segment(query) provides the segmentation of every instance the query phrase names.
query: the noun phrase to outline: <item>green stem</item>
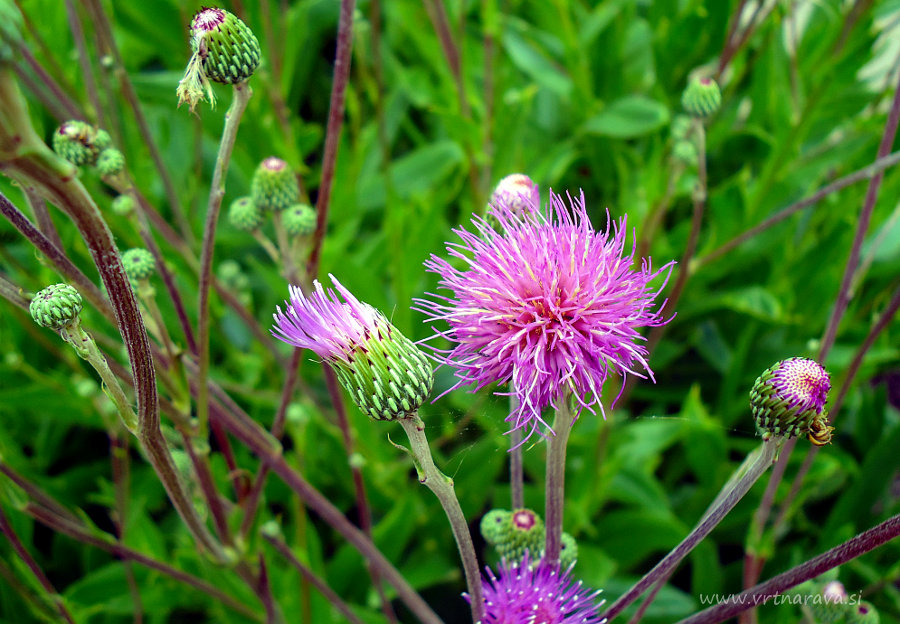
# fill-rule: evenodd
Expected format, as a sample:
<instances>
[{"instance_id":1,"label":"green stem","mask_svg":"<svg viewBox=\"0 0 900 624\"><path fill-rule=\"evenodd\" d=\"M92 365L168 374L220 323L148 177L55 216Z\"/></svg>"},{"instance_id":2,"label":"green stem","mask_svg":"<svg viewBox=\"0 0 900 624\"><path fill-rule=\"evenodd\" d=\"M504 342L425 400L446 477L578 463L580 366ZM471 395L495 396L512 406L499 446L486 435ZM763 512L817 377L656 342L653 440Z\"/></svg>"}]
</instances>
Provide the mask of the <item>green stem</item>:
<instances>
[{"instance_id":1,"label":"green stem","mask_svg":"<svg viewBox=\"0 0 900 624\"><path fill-rule=\"evenodd\" d=\"M242 115L253 92L245 81L234 85L232 103L225 117L225 124L214 171L206 218L202 247L199 280L198 361L200 382L198 386L197 406L198 436L206 437L209 410L207 386L205 382L208 375L210 362L209 346L210 342L210 319L209 300L215 232L222 201L225 193L225 177Z\"/></svg>"},{"instance_id":2,"label":"green stem","mask_svg":"<svg viewBox=\"0 0 900 624\"><path fill-rule=\"evenodd\" d=\"M783 442L783 438L771 438L755 451L755 458L742 476L735 480L730 480L725 489L730 491L718 496L719 504L705 515L691 533L636 584L610 606L603 616L611 621L628 606L632 603L660 578L666 575L708 535L743 497L772 463L778 450Z\"/></svg>"},{"instance_id":3,"label":"green stem","mask_svg":"<svg viewBox=\"0 0 900 624\"><path fill-rule=\"evenodd\" d=\"M481 579L476 556L466 520L454 491L454 481L445 475L435 466L424 430L424 422L414 413L399 420L409 439L420 482L430 489L438 499L448 518L460 553L470 597L473 621L477 624L483 620L484 615Z\"/></svg>"},{"instance_id":4,"label":"green stem","mask_svg":"<svg viewBox=\"0 0 900 624\"><path fill-rule=\"evenodd\" d=\"M515 428L509 433L510 441L509 461L510 463L510 476L511 498L512 510L515 510L524 508L524 476L522 446L522 434L521 429ZM509 403L510 415L518 409L519 402L517 397L514 393L510 394Z\"/></svg>"},{"instance_id":5,"label":"green stem","mask_svg":"<svg viewBox=\"0 0 900 624\"><path fill-rule=\"evenodd\" d=\"M563 522L565 465L567 443L574 419L569 404L568 392L557 404L553 427L554 433L547 441L547 452L545 509L546 541L544 558L551 565L558 565L561 546L561 538Z\"/></svg>"}]
</instances>

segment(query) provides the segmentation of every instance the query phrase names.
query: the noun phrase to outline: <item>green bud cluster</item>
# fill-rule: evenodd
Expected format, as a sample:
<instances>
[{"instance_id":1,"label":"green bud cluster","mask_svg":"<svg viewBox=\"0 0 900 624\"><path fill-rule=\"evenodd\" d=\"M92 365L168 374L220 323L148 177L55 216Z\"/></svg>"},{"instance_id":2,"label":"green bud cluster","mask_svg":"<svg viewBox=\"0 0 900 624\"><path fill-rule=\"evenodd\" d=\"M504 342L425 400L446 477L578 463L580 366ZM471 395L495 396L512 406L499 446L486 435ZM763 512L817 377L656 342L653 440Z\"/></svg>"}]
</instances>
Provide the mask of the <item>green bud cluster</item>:
<instances>
[{"instance_id":1,"label":"green bud cluster","mask_svg":"<svg viewBox=\"0 0 900 624\"><path fill-rule=\"evenodd\" d=\"M718 110L721 104L721 92L717 83L712 78L695 78L690 81L688 86L683 93L682 98L682 105L685 111L692 116L703 118L710 116Z\"/></svg>"},{"instance_id":2,"label":"green bud cluster","mask_svg":"<svg viewBox=\"0 0 900 624\"><path fill-rule=\"evenodd\" d=\"M125 163L124 155L118 150L111 148L112 141L108 132L82 121L72 120L63 123L54 134L52 141L54 152L77 167L95 166L102 177L117 175L123 171Z\"/></svg>"},{"instance_id":3,"label":"green bud cluster","mask_svg":"<svg viewBox=\"0 0 900 624\"><path fill-rule=\"evenodd\" d=\"M108 148L103 150L97 160L96 167L99 174L103 177L109 177L119 175L124 171L125 165L125 158L120 150L113 148Z\"/></svg>"},{"instance_id":4,"label":"green bud cluster","mask_svg":"<svg viewBox=\"0 0 900 624\"><path fill-rule=\"evenodd\" d=\"M433 383L433 370L429 361L413 342L385 320L379 327L377 336L372 336L350 355L349 361L338 360L333 364L339 381L350 393L356 405L373 420L390 421L406 417L416 411L425 401L430 394Z\"/></svg>"},{"instance_id":5,"label":"green bud cluster","mask_svg":"<svg viewBox=\"0 0 900 624\"><path fill-rule=\"evenodd\" d=\"M230 224L234 227L239 230L251 232L259 228L263 221L263 216L261 211L251 197L247 196L238 199L231 203L228 213L228 219Z\"/></svg>"},{"instance_id":6,"label":"green bud cluster","mask_svg":"<svg viewBox=\"0 0 900 624\"><path fill-rule=\"evenodd\" d=\"M44 327L59 330L67 327L77 322L80 313L83 308L83 299L76 289L67 284L60 283L49 286L38 292L31 301L29 307L30 313L35 322Z\"/></svg>"},{"instance_id":7,"label":"green bud cluster","mask_svg":"<svg viewBox=\"0 0 900 624\"><path fill-rule=\"evenodd\" d=\"M519 509L512 511L494 508L481 519L480 528L484 540L493 546L500 557L509 561L520 561L527 551L533 559L542 558L545 550L546 529L542 520L534 511L527 509ZM561 538L560 564L564 569L575 563L578 555L577 542L570 534L563 532Z\"/></svg>"},{"instance_id":8,"label":"green bud cluster","mask_svg":"<svg viewBox=\"0 0 900 624\"><path fill-rule=\"evenodd\" d=\"M306 236L312 234L315 230L317 222L317 213L312 207L306 204L295 204L286 209L282 214L282 223L287 233L291 236Z\"/></svg>"},{"instance_id":9,"label":"green bud cluster","mask_svg":"<svg viewBox=\"0 0 900 624\"><path fill-rule=\"evenodd\" d=\"M295 174L286 161L273 156L262 161L254 173L251 184L251 195L255 204L263 211L282 211L297 203L299 196L299 188Z\"/></svg>"},{"instance_id":10,"label":"green bud cluster","mask_svg":"<svg viewBox=\"0 0 900 624\"><path fill-rule=\"evenodd\" d=\"M154 257L148 250L141 248L135 248L127 251L122 254L122 260L126 274L130 281L134 283L150 278L156 270L156 263Z\"/></svg>"},{"instance_id":11,"label":"green bud cluster","mask_svg":"<svg viewBox=\"0 0 900 624\"><path fill-rule=\"evenodd\" d=\"M808 581L792 589L788 593L792 596L796 596L795 604L800 604L807 618L816 624L879 624L880 617L878 612L871 603L865 601L851 600L841 583L836 580L829 580L827 573L814 580Z\"/></svg>"}]
</instances>

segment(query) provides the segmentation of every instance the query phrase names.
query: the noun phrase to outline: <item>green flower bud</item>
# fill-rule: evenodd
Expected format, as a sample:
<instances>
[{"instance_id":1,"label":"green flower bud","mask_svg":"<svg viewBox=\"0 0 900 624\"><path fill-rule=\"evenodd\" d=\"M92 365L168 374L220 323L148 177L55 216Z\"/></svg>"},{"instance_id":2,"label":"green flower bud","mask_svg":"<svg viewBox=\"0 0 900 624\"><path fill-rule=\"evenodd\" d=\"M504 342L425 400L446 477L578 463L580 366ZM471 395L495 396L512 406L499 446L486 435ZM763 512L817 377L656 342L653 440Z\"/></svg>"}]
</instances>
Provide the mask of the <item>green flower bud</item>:
<instances>
[{"instance_id":1,"label":"green flower bud","mask_svg":"<svg viewBox=\"0 0 900 624\"><path fill-rule=\"evenodd\" d=\"M816 361L804 358L791 358L777 363L762 373L750 391L750 405L757 427L765 440L774 435L789 438L805 433L821 436L821 425L830 384L829 375Z\"/></svg>"},{"instance_id":2,"label":"green flower bud","mask_svg":"<svg viewBox=\"0 0 900 624\"><path fill-rule=\"evenodd\" d=\"M295 204L286 209L282 214L282 223L287 233L291 236L304 236L312 234L315 230L317 222L317 213L311 206L304 204Z\"/></svg>"},{"instance_id":3,"label":"green flower bud","mask_svg":"<svg viewBox=\"0 0 900 624\"><path fill-rule=\"evenodd\" d=\"M685 111L692 116L704 118L710 116L718 110L721 104L721 93L718 85L712 78L695 78L690 81L688 86L683 93L682 98L682 105Z\"/></svg>"},{"instance_id":4,"label":"green flower bud","mask_svg":"<svg viewBox=\"0 0 900 624\"><path fill-rule=\"evenodd\" d=\"M59 330L67 327L77 322L79 314L83 307L82 297L74 287L61 283L46 287L35 295L30 304L30 313L35 322L44 327Z\"/></svg>"},{"instance_id":5,"label":"green flower bud","mask_svg":"<svg viewBox=\"0 0 900 624\"><path fill-rule=\"evenodd\" d=\"M862 601L858 604L850 606L846 620L847 624L880 624L880 617L878 612L870 602Z\"/></svg>"},{"instance_id":6,"label":"green flower bud","mask_svg":"<svg viewBox=\"0 0 900 624\"><path fill-rule=\"evenodd\" d=\"M262 211L272 210L279 211L284 210L297 203L299 196L299 188L294 172L284 160L273 156L265 159L258 167L253 176L251 186L251 193L253 200Z\"/></svg>"},{"instance_id":7,"label":"green flower bud","mask_svg":"<svg viewBox=\"0 0 900 624\"><path fill-rule=\"evenodd\" d=\"M561 547L559 559L560 563L562 569L567 569L576 562L578 555L578 547L575 538L571 535L565 532L561 533Z\"/></svg>"},{"instance_id":8,"label":"green flower bud","mask_svg":"<svg viewBox=\"0 0 900 624\"><path fill-rule=\"evenodd\" d=\"M805 601L810 613L818 624L834 624L844 621L850 607L847 603L848 596L842 584L835 580L825 583L818 582L813 585L814 589Z\"/></svg>"},{"instance_id":9,"label":"green flower bud","mask_svg":"<svg viewBox=\"0 0 900 624\"><path fill-rule=\"evenodd\" d=\"M69 162L79 167L95 164L101 150L96 144L98 133L97 129L83 121L72 120L63 123L54 134L52 140L54 151Z\"/></svg>"},{"instance_id":10,"label":"green flower bud","mask_svg":"<svg viewBox=\"0 0 900 624\"><path fill-rule=\"evenodd\" d=\"M98 172L102 177L106 177L119 175L124 170L125 162L124 156L121 151L113 148L107 148L101 152L96 164Z\"/></svg>"},{"instance_id":11,"label":"green flower bud","mask_svg":"<svg viewBox=\"0 0 900 624\"><path fill-rule=\"evenodd\" d=\"M194 15L191 25L191 45L193 54L185 74L177 89L180 104L188 101L192 110L205 94L213 106L215 101L209 80L225 84L236 84L247 80L258 67L261 56L260 45L250 29L238 18L225 10L217 8L204 8Z\"/></svg>"},{"instance_id":12,"label":"green flower bud","mask_svg":"<svg viewBox=\"0 0 900 624\"><path fill-rule=\"evenodd\" d=\"M535 559L539 558L544 553L545 539L545 529L543 521L534 511L527 509L519 509L512 511L510 519L510 528L506 535L496 546L497 551L500 556L508 561L520 561L527 551Z\"/></svg>"},{"instance_id":13,"label":"green flower bud","mask_svg":"<svg viewBox=\"0 0 900 624\"><path fill-rule=\"evenodd\" d=\"M261 211L250 196L237 199L230 205L228 213L228 219L230 224L237 229L244 231L252 231L258 229L264 219Z\"/></svg>"},{"instance_id":14,"label":"green flower bud","mask_svg":"<svg viewBox=\"0 0 900 624\"><path fill-rule=\"evenodd\" d=\"M482 519L480 525L480 531L486 542L490 544L495 545L505 539L511 527L511 512L503 509L493 509L486 514Z\"/></svg>"},{"instance_id":15,"label":"green flower bud","mask_svg":"<svg viewBox=\"0 0 900 624\"><path fill-rule=\"evenodd\" d=\"M147 279L151 277L155 271L156 265L154 257L148 250L141 248L135 248L127 251L122 254L122 260L126 274L131 282L135 283L139 281Z\"/></svg>"},{"instance_id":16,"label":"green flower bud","mask_svg":"<svg viewBox=\"0 0 900 624\"><path fill-rule=\"evenodd\" d=\"M118 195L113 201L111 206L114 213L123 216L125 216L132 213L136 207L136 203L131 195Z\"/></svg>"},{"instance_id":17,"label":"green flower bud","mask_svg":"<svg viewBox=\"0 0 900 624\"><path fill-rule=\"evenodd\" d=\"M93 146L102 154L102 152L110 148L112 144L112 139L108 132L100 128L96 128L94 134L92 142Z\"/></svg>"}]
</instances>

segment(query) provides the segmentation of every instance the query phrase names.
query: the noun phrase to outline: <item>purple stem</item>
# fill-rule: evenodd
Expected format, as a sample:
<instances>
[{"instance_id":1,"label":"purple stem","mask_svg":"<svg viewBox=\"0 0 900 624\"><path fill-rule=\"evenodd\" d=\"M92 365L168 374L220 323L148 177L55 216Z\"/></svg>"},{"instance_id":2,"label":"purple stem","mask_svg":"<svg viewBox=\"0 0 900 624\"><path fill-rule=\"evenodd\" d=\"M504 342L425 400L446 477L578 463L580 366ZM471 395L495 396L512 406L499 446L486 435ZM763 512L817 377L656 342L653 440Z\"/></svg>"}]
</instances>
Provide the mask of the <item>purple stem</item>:
<instances>
[{"instance_id":1,"label":"purple stem","mask_svg":"<svg viewBox=\"0 0 900 624\"><path fill-rule=\"evenodd\" d=\"M343 119L347 86L349 79L351 61L353 13L355 9L355 0L341 0L332 89L331 93L322 168L321 181L316 205L317 217L317 225L311 241L311 252L308 260L306 273L309 279L315 279L318 275L322 248L326 229L334 178L339 140Z\"/></svg>"}]
</instances>

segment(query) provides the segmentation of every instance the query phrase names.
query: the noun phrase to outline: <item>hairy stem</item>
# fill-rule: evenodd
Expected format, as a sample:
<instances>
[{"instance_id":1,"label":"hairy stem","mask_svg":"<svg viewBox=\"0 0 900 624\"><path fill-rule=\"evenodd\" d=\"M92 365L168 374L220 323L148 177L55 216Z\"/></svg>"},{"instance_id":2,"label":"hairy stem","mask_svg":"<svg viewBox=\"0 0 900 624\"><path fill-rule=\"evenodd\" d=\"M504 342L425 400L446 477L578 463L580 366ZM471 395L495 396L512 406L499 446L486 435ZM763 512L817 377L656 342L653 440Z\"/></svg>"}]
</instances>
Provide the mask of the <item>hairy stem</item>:
<instances>
[{"instance_id":1,"label":"hairy stem","mask_svg":"<svg viewBox=\"0 0 900 624\"><path fill-rule=\"evenodd\" d=\"M556 412L553 425L553 435L547 438L545 511L546 539L544 558L550 565L558 565L561 546L561 537L563 525L564 505L565 462L568 438L574 421L574 416L569 405L569 397L567 393L556 406Z\"/></svg>"}]
</instances>

